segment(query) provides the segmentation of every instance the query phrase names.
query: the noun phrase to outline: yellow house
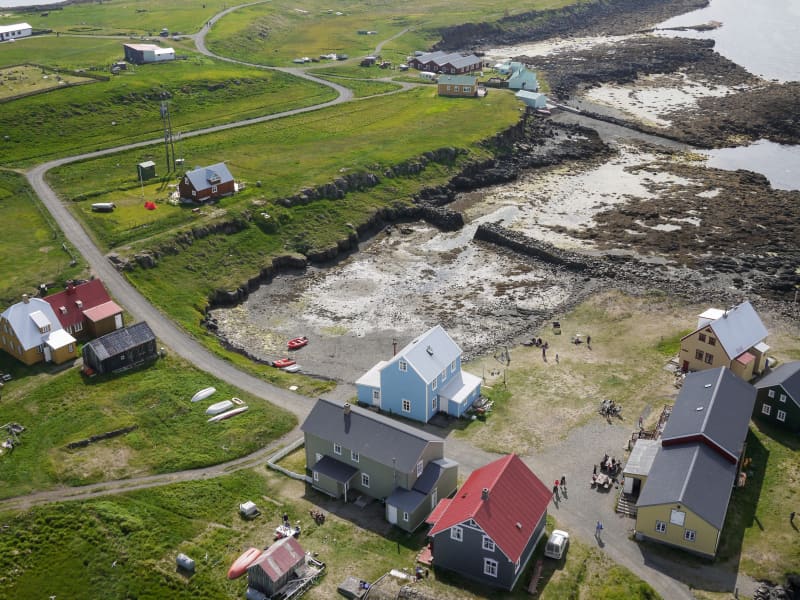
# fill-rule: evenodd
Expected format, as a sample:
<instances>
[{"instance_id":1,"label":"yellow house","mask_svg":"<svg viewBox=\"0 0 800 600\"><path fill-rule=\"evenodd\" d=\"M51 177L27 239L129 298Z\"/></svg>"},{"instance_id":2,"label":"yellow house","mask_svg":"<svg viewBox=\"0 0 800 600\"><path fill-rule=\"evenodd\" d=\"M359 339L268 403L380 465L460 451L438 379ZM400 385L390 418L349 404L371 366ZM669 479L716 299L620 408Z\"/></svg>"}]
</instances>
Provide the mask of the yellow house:
<instances>
[{"instance_id":1,"label":"yellow house","mask_svg":"<svg viewBox=\"0 0 800 600\"><path fill-rule=\"evenodd\" d=\"M645 478L638 500L635 531L637 539L647 539L681 548L703 556L714 557L717 550L733 488L736 482L755 399L755 389L726 368L722 367L688 375L662 434L660 447Z\"/></svg>"},{"instance_id":2,"label":"yellow house","mask_svg":"<svg viewBox=\"0 0 800 600\"><path fill-rule=\"evenodd\" d=\"M40 362L50 362L60 364L77 357L77 344L75 338L63 329L57 317L49 303L39 298L33 298L23 295L23 300L13 305L0 314L0 348L28 366Z\"/></svg>"},{"instance_id":3,"label":"yellow house","mask_svg":"<svg viewBox=\"0 0 800 600\"><path fill-rule=\"evenodd\" d=\"M679 359L682 371L687 372L726 367L747 382L763 371L766 365L766 355L770 348L764 341L768 333L757 313L748 301L726 310L710 308L698 316L698 324L693 332L682 338Z\"/></svg>"}]
</instances>

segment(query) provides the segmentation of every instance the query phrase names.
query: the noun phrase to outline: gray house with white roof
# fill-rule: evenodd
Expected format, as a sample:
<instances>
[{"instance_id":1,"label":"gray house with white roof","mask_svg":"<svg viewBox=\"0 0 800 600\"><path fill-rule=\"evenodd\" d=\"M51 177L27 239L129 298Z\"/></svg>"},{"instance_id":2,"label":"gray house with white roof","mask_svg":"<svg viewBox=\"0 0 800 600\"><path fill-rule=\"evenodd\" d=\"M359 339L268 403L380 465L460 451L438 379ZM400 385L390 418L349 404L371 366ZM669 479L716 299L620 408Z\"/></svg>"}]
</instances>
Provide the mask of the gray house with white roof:
<instances>
[{"instance_id":1,"label":"gray house with white roof","mask_svg":"<svg viewBox=\"0 0 800 600\"><path fill-rule=\"evenodd\" d=\"M737 479L755 399L755 389L724 367L716 369L690 374L686 379L663 433L660 446L653 460L637 503L636 533L638 538L644 538L682 548L712 558L716 553L732 491Z\"/></svg>"},{"instance_id":2,"label":"gray house with white roof","mask_svg":"<svg viewBox=\"0 0 800 600\"><path fill-rule=\"evenodd\" d=\"M684 372L718 368L724 366L746 381L761 373L766 365L767 353L770 348L765 342L768 333L757 313L749 302L745 302L725 310L710 308L698 316L698 322L694 331L681 339L679 358L681 368Z\"/></svg>"},{"instance_id":3,"label":"gray house with white roof","mask_svg":"<svg viewBox=\"0 0 800 600\"><path fill-rule=\"evenodd\" d=\"M447 497L456 490L458 464L444 457L444 439L396 421L372 411L324 399L319 399L301 427L304 434L307 468L311 471L313 487L335 498L351 499L361 495L385 501L386 520L406 531L412 531L422 524L441 498Z\"/></svg>"}]
</instances>

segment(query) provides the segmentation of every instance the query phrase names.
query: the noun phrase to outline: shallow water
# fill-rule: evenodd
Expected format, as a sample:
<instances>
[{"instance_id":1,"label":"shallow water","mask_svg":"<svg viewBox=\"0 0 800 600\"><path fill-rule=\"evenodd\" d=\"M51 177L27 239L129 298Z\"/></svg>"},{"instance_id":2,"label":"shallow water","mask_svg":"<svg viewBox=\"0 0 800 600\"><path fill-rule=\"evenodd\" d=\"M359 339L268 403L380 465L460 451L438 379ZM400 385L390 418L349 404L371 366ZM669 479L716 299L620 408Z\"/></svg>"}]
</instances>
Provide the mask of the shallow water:
<instances>
[{"instance_id":1,"label":"shallow water","mask_svg":"<svg viewBox=\"0 0 800 600\"><path fill-rule=\"evenodd\" d=\"M776 144L767 140L760 140L749 146L718 149L699 152L708 157L708 166L728 170L744 169L764 174L769 180L773 188L785 190L800 190L800 146L792 146Z\"/></svg>"},{"instance_id":2,"label":"shallow water","mask_svg":"<svg viewBox=\"0 0 800 600\"><path fill-rule=\"evenodd\" d=\"M800 26L800 2L794 0L711 0L709 7L672 18L657 26L663 28L698 25L714 21L722 22L722 26L714 30L702 31L661 32L666 35L715 40L715 51L721 55L742 66L755 75L768 79L776 79L782 81L800 81L800 36L797 31Z\"/></svg>"}]
</instances>

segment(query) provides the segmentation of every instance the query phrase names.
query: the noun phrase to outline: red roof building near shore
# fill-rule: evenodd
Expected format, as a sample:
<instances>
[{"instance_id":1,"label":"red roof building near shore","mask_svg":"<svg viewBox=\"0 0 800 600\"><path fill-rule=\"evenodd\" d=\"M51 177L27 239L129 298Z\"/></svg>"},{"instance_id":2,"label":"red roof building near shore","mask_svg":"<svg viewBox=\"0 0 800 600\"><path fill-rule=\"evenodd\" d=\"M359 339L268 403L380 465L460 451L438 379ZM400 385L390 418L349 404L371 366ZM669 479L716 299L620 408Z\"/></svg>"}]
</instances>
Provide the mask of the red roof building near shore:
<instances>
[{"instance_id":1,"label":"red roof building near shore","mask_svg":"<svg viewBox=\"0 0 800 600\"><path fill-rule=\"evenodd\" d=\"M516 454L511 454L475 470L452 499L447 501L442 511L435 510L431 517L437 517L429 534L433 541L433 565L452 570L477 581L504 589L512 589L544 532L547 509L553 493Z\"/></svg>"},{"instance_id":2,"label":"red roof building near shore","mask_svg":"<svg viewBox=\"0 0 800 600\"><path fill-rule=\"evenodd\" d=\"M65 290L43 298L53 309L63 329L80 339L88 339L95 338L120 328L124 325L122 316L123 310L112 300L100 279L93 279L77 285L69 281Z\"/></svg>"}]
</instances>

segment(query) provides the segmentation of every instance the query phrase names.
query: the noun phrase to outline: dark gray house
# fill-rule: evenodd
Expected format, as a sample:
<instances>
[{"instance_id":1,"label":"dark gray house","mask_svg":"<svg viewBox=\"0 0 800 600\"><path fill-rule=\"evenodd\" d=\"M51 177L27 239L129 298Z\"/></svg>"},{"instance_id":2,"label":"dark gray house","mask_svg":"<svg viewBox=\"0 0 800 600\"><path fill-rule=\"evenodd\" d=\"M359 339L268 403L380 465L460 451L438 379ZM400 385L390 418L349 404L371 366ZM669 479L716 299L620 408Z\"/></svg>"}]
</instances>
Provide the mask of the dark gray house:
<instances>
[{"instance_id":1,"label":"dark gray house","mask_svg":"<svg viewBox=\"0 0 800 600\"><path fill-rule=\"evenodd\" d=\"M800 361L793 361L782 365L768 373L755 384L757 394L754 412L754 417L786 428L795 433L800 433Z\"/></svg>"},{"instance_id":2,"label":"dark gray house","mask_svg":"<svg viewBox=\"0 0 800 600\"><path fill-rule=\"evenodd\" d=\"M157 358L157 350L156 337L146 322L140 322L133 325L113 331L86 344L82 350L84 366L84 372L102 374L122 371L130 369Z\"/></svg>"},{"instance_id":3,"label":"dark gray house","mask_svg":"<svg viewBox=\"0 0 800 600\"><path fill-rule=\"evenodd\" d=\"M369 410L320 398L301 427L305 437L306 463L312 475L312 486L333 497L351 499L355 496L362 495L385 501L387 521L407 531L412 531L422 524L441 498L451 495L456 490L458 463L444 458L444 440Z\"/></svg>"},{"instance_id":4,"label":"dark gray house","mask_svg":"<svg viewBox=\"0 0 800 600\"><path fill-rule=\"evenodd\" d=\"M545 530L547 508L553 494L518 456L511 454L475 470L452 499L443 499L428 519L431 529L433 564L495 588L511 590L517 582Z\"/></svg>"}]
</instances>

